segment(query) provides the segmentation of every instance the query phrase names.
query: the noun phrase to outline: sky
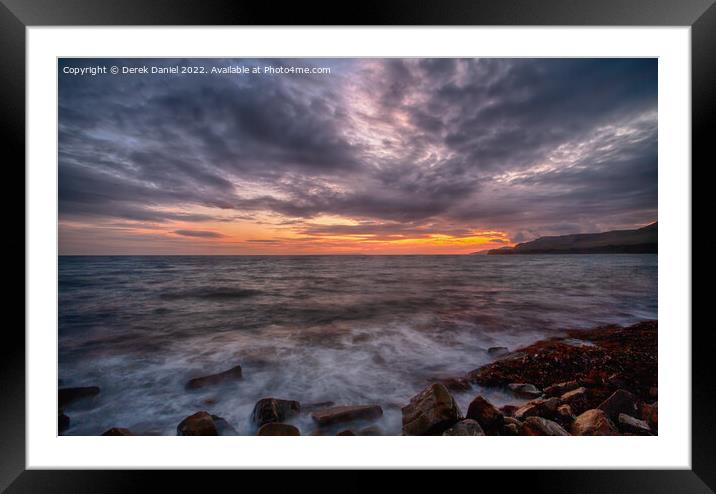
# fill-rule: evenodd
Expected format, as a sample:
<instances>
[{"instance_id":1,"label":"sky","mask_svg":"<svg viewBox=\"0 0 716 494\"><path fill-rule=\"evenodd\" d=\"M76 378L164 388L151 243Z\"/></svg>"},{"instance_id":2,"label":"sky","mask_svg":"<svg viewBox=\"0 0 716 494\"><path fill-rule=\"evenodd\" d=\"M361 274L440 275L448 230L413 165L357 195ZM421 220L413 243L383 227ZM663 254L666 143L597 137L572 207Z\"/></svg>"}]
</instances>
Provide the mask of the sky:
<instances>
[{"instance_id":1,"label":"sky","mask_svg":"<svg viewBox=\"0 0 716 494\"><path fill-rule=\"evenodd\" d=\"M59 142L58 173L59 251L60 255L215 254L264 255L311 254L463 254L515 244L542 236L636 228L657 220L657 59L436 59L202 59L62 59L59 63ZM191 66L256 69L258 74L70 74L68 69L111 65L131 67ZM317 67L325 73L268 73L264 68Z\"/></svg>"}]
</instances>

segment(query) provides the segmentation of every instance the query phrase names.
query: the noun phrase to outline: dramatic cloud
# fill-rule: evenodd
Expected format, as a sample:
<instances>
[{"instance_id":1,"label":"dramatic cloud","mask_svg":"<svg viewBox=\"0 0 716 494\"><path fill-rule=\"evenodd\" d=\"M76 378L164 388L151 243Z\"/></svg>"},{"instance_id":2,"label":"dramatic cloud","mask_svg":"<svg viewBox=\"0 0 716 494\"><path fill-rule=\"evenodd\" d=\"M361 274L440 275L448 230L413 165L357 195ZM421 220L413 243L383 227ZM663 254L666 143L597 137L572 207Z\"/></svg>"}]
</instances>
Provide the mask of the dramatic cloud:
<instances>
[{"instance_id":1,"label":"dramatic cloud","mask_svg":"<svg viewBox=\"0 0 716 494\"><path fill-rule=\"evenodd\" d=\"M117 253L126 242L126 253L196 252L209 253L394 252L414 252L462 252L526 240L542 235L636 227L657 219L657 59L506 59L108 60L69 59L60 61L59 92L59 183L60 249L62 253ZM152 65L328 67L330 74L132 75L77 76L64 73L63 68L99 65L137 66Z\"/></svg>"}]
</instances>

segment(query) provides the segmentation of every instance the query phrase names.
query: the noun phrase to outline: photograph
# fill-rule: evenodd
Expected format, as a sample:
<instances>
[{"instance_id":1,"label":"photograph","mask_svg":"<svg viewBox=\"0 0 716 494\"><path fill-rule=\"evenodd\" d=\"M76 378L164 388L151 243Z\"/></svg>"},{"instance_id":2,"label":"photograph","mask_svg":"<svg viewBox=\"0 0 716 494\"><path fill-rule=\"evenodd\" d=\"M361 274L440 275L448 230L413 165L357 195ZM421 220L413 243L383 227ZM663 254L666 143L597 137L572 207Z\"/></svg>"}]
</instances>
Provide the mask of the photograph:
<instances>
[{"instance_id":1,"label":"photograph","mask_svg":"<svg viewBox=\"0 0 716 494\"><path fill-rule=\"evenodd\" d=\"M658 436L658 122L659 58L57 58L57 60L57 435L76 436Z\"/></svg>"}]
</instances>

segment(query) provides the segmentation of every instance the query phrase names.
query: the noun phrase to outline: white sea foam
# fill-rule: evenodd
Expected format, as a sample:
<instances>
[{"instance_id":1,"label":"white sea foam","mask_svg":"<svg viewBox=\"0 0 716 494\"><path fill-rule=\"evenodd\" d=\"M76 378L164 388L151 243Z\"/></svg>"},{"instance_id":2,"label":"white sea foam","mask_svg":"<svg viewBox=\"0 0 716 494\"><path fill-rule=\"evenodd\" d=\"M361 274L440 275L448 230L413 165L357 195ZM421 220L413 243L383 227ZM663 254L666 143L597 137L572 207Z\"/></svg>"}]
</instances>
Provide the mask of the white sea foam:
<instances>
[{"instance_id":1,"label":"white sea foam","mask_svg":"<svg viewBox=\"0 0 716 494\"><path fill-rule=\"evenodd\" d=\"M656 317L656 256L614 255L610 256L540 256L525 263L519 256L365 257L331 258L166 258L60 258L60 377L64 386L99 385L102 393L90 403L72 405L66 411L72 422L67 434L99 434L111 427L127 427L138 433L176 434L176 425L185 417L201 409L224 418L243 435L256 432L249 419L256 400L266 397L293 399L305 404L329 401L338 404L381 404L385 415L376 422L386 433L400 434L401 408L433 378L459 376L492 360L486 349L497 345L515 349L567 328L590 327L607 323L625 323ZM237 365L243 366L243 380L194 391L183 389L188 379L222 371ZM482 394L497 405L518 402L501 390L476 388L454 394L464 412L476 394ZM305 435L316 429L308 413L292 418ZM346 425L356 430L369 422Z\"/></svg>"}]
</instances>

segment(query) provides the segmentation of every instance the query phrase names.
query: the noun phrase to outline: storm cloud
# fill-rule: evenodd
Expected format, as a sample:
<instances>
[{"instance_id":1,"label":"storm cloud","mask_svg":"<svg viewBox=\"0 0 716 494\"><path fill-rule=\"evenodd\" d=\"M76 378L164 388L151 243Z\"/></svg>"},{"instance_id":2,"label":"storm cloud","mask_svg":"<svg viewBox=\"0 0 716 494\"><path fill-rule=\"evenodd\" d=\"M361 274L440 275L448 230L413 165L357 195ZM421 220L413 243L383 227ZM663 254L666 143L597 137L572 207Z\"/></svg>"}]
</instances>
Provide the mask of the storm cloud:
<instances>
[{"instance_id":1,"label":"storm cloud","mask_svg":"<svg viewBox=\"0 0 716 494\"><path fill-rule=\"evenodd\" d=\"M515 241L547 235L639 226L657 219L657 59L479 59L113 60L62 59L59 65L59 226L76 224L100 226L124 221L144 224L230 222L239 217L280 225L288 231L305 236L348 235L389 238L401 235L467 235L476 230L506 232ZM102 75L81 77L63 73L63 67L149 65L329 66L331 74L241 75ZM168 231L180 236L209 238L215 231L174 227ZM319 221L322 217L349 218L342 224Z\"/></svg>"}]
</instances>

